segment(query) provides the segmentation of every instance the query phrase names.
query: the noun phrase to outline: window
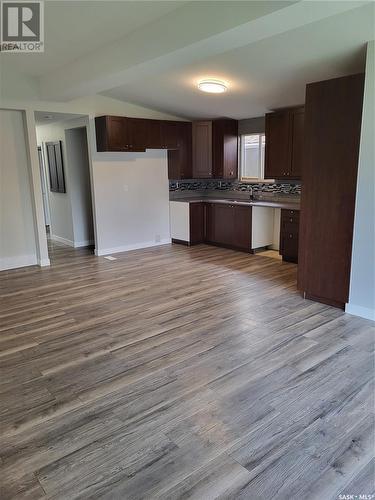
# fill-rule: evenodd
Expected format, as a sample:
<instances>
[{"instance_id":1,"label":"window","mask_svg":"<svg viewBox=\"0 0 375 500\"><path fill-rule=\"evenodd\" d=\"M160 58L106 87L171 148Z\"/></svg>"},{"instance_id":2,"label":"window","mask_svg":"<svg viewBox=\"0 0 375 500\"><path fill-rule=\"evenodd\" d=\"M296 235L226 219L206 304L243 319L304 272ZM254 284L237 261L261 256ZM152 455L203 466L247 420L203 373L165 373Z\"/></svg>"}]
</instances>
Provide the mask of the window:
<instances>
[{"instance_id":1,"label":"window","mask_svg":"<svg viewBox=\"0 0 375 500\"><path fill-rule=\"evenodd\" d=\"M251 180L251 181L264 179L264 163L265 141L265 133L260 134L242 135L241 138L241 180Z\"/></svg>"}]
</instances>

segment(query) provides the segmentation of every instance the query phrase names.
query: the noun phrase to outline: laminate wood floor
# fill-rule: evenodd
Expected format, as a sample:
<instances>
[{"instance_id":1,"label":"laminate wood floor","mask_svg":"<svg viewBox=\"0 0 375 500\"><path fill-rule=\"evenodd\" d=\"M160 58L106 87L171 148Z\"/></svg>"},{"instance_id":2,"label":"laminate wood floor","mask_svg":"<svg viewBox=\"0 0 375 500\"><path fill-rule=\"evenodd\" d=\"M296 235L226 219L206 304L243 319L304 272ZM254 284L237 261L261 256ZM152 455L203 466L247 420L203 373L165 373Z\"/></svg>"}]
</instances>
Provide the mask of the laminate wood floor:
<instances>
[{"instance_id":1,"label":"laminate wood floor","mask_svg":"<svg viewBox=\"0 0 375 500\"><path fill-rule=\"evenodd\" d=\"M1 499L182 499L335 499L342 495L375 495L373 422L374 324L324 305L302 299L296 291L296 266L271 258L201 245L191 248L175 245L117 254L114 262L86 251L51 245L52 267L41 269L33 267L1 273L0 382L0 463Z\"/></svg>"}]
</instances>

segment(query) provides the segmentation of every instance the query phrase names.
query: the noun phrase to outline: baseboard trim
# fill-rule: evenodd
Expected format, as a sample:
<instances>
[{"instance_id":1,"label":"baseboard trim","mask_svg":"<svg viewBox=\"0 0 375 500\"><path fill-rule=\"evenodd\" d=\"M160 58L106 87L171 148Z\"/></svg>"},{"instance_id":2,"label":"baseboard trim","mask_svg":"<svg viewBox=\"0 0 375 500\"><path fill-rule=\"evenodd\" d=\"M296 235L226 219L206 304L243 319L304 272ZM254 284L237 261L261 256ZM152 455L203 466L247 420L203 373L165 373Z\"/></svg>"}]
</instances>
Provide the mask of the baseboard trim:
<instances>
[{"instance_id":1,"label":"baseboard trim","mask_svg":"<svg viewBox=\"0 0 375 500\"><path fill-rule=\"evenodd\" d=\"M171 241L174 244L179 244L187 246L190 246L190 242L189 242L185 240L178 239L172 238Z\"/></svg>"},{"instance_id":2,"label":"baseboard trim","mask_svg":"<svg viewBox=\"0 0 375 500\"><path fill-rule=\"evenodd\" d=\"M115 247L103 249L95 249L95 255L98 256L108 255L114 253L118 253L147 248L159 246L169 244L171 244L171 239L170 238L166 239L162 239L160 242L150 241L146 242L142 242L135 244Z\"/></svg>"},{"instance_id":3,"label":"baseboard trim","mask_svg":"<svg viewBox=\"0 0 375 500\"><path fill-rule=\"evenodd\" d=\"M357 316L374 321L375 321L375 309L372 309L361 306L358 306L353 304L347 303L345 307L345 312L352 315Z\"/></svg>"},{"instance_id":4,"label":"baseboard trim","mask_svg":"<svg viewBox=\"0 0 375 500\"><path fill-rule=\"evenodd\" d=\"M94 240L83 240L85 241L74 242L73 244L74 248L86 247L91 246L94 244Z\"/></svg>"},{"instance_id":5,"label":"baseboard trim","mask_svg":"<svg viewBox=\"0 0 375 500\"><path fill-rule=\"evenodd\" d=\"M21 255L23 256L11 257L6 257L0 258L0 271L3 271L18 268L30 266L39 264L36 255Z\"/></svg>"},{"instance_id":6,"label":"baseboard trim","mask_svg":"<svg viewBox=\"0 0 375 500\"><path fill-rule=\"evenodd\" d=\"M48 258L46 259L38 259L38 265L41 267L45 267L50 266L50 259Z\"/></svg>"},{"instance_id":7,"label":"baseboard trim","mask_svg":"<svg viewBox=\"0 0 375 500\"><path fill-rule=\"evenodd\" d=\"M321 303L344 310L345 310L345 303L340 302L335 300L317 296L309 294L306 291L305 296L306 299Z\"/></svg>"},{"instance_id":8,"label":"baseboard trim","mask_svg":"<svg viewBox=\"0 0 375 500\"><path fill-rule=\"evenodd\" d=\"M51 235L51 239L57 242L59 242L69 246L74 247L74 242L71 240L52 234Z\"/></svg>"}]
</instances>

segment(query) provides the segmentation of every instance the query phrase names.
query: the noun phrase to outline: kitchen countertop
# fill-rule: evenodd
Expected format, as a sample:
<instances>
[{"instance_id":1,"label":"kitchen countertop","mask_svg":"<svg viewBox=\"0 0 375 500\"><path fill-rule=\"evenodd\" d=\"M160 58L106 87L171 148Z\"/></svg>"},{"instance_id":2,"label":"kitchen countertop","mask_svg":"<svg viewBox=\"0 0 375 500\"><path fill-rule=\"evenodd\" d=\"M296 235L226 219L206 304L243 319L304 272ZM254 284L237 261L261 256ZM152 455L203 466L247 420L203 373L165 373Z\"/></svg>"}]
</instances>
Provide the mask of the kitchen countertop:
<instances>
[{"instance_id":1,"label":"kitchen countertop","mask_svg":"<svg viewBox=\"0 0 375 500\"><path fill-rule=\"evenodd\" d=\"M188 198L181 198L171 199L170 201L189 203L197 203L201 202L214 203L229 204L245 206L258 206L274 208L278 208L290 210L300 210L300 204L301 203L287 200L276 200L256 199L247 201L242 199L221 198L201 197L192 197Z\"/></svg>"}]
</instances>

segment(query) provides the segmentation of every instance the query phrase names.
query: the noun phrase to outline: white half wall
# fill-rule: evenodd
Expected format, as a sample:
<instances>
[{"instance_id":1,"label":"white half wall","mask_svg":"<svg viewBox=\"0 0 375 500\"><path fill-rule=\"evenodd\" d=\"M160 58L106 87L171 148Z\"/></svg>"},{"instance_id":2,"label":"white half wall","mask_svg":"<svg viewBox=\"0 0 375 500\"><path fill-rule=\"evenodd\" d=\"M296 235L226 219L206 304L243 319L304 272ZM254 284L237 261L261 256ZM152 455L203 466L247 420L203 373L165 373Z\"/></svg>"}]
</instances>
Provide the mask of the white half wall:
<instances>
[{"instance_id":1,"label":"white half wall","mask_svg":"<svg viewBox=\"0 0 375 500\"><path fill-rule=\"evenodd\" d=\"M32 202L31 186L25 130L24 113L20 111L0 110L0 270L37 264L37 255Z\"/></svg>"},{"instance_id":2,"label":"white half wall","mask_svg":"<svg viewBox=\"0 0 375 500\"><path fill-rule=\"evenodd\" d=\"M375 79L374 61L375 57L374 41L368 43L367 52L365 84L360 148L357 186L352 258L349 302L346 307L346 312L370 319L375 320L375 153L374 149L375 127L375 87L374 83Z\"/></svg>"},{"instance_id":3,"label":"white half wall","mask_svg":"<svg viewBox=\"0 0 375 500\"><path fill-rule=\"evenodd\" d=\"M171 242L169 223L169 188L167 170L167 151L149 150L144 153L95 153L93 160L93 177L97 233L97 240L96 255L102 255L169 243Z\"/></svg>"}]
</instances>

